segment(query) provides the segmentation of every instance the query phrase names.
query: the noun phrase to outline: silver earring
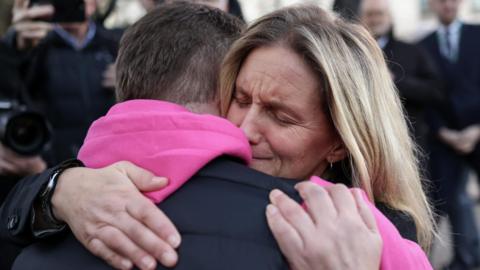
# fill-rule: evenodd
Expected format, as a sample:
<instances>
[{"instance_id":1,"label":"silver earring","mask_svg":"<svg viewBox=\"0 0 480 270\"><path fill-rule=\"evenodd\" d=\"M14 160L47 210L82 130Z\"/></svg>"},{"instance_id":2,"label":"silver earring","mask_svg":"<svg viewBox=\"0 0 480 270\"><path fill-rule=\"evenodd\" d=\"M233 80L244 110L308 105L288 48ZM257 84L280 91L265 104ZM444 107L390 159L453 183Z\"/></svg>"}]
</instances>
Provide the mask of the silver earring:
<instances>
[{"instance_id":1,"label":"silver earring","mask_svg":"<svg viewBox=\"0 0 480 270\"><path fill-rule=\"evenodd\" d=\"M334 168L333 167L333 163L331 161L330 163L330 169Z\"/></svg>"}]
</instances>

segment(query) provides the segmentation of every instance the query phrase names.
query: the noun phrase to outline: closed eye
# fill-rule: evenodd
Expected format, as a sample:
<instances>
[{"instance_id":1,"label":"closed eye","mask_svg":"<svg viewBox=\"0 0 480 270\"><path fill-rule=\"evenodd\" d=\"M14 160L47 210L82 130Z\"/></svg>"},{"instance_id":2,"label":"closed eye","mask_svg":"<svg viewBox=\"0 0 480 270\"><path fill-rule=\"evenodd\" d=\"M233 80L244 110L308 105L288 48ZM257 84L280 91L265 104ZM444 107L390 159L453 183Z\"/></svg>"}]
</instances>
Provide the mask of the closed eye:
<instances>
[{"instance_id":1,"label":"closed eye","mask_svg":"<svg viewBox=\"0 0 480 270\"><path fill-rule=\"evenodd\" d=\"M268 110L271 116L272 117L273 117L275 121L281 125L289 125L296 124L296 121L289 117L283 113L275 110L276 109L270 108Z\"/></svg>"},{"instance_id":2,"label":"closed eye","mask_svg":"<svg viewBox=\"0 0 480 270\"><path fill-rule=\"evenodd\" d=\"M245 108L251 105L251 100L249 98L245 97L234 96L233 101L235 103L241 108Z\"/></svg>"}]
</instances>

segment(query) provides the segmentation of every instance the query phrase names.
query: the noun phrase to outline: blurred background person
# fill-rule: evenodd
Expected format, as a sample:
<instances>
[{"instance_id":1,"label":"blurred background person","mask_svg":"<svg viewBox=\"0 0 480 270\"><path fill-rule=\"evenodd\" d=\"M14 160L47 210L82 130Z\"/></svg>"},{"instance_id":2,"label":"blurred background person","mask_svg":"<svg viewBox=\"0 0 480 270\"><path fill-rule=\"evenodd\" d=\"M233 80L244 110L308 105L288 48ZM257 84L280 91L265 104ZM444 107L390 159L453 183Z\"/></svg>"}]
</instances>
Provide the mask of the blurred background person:
<instances>
[{"instance_id":1,"label":"blurred background person","mask_svg":"<svg viewBox=\"0 0 480 270\"><path fill-rule=\"evenodd\" d=\"M425 118L425 114L430 108L440 105L442 101L441 82L433 60L430 57L420 46L403 42L397 39L393 33L393 21L388 0L363 0L360 6L359 15L360 20L370 31L383 51L385 55L389 69L405 108L410 125L412 135L417 143L426 154L428 152L427 145L427 137L428 129Z\"/></svg>"},{"instance_id":2,"label":"blurred background person","mask_svg":"<svg viewBox=\"0 0 480 270\"><path fill-rule=\"evenodd\" d=\"M5 35L5 40L10 47L17 51L22 59L21 70L22 78L26 85L29 95L39 109L45 113L53 128L51 148L44 156L48 164L54 164L69 158L75 157L88 127L92 121L104 114L114 102L113 79L109 71L116 57L119 36L94 23L92 17L96 9L96 0L84 0L84 6L78 6L84 9L85 15L82 21L52 23L39 20L54 16L54 8L50 5L30 5L29 0L16 0L13 11L13 22L12 29Z\"/></svg>"},{"instance_id":3,"label":"blurred background person","mask_svg":"<svg viewBox=\"0 0 480 270\"><path fill-rule=\"evenodd\" d=\"M458 13L462 0L430 0L430 6L440 23L439 28L420 42L431 54L441 71L445 84L446 104L442 110L437 110L432 114L431 123L433 137L431 151L431 177L435 184L437 205L439 210L448 215L452 228L454 249L454 259L446 269L472 269L480 265L480 247L478 230L473 210L474 204L467 192L467 184L468 180L466 167L470 166L478 174L480 170L478 141L480 134L479 128L480 120L480 55L478 51L480 44L480 26L466 24L458 19Z\"/></svg>"},{"instance_id":4,"label":"blurred background person","mask_svg":"<svg viewBox=\"0 0 480 270\"><path fill-rule=\"evenodd\" d=\"M362 0L335 0L333 3L333 10L338 13L342 15L344 17L351 20L357 20L359 15L361 3L362 3Z\"/></svg>"},{"instance_id":5,"label":"blurred background person","mask_svg":"<svg viewBox=\"0 0 480 270\"><path fill-rule=\"evenodd\" d=\"M114 76L109 72L116 57L119 36L95 23L92 18L96 8L96 0L85 0L76 10L83 18L77 21L52 23L46 20L55 16L61 16L60 11L56 14L52 5L33 5L27 0L15 0L12 15L12 25L0 43L0 68L2 76L0 94L3 104L28 104L29 108L42 112L51 125L50 143L45 152L26 155L18 152L2 143L0 145L0 175L1 187L0 198L2 202L10 189L22 177L43 171L48 164L55 164L63 160L75 157L78 149L91 122L104 114L114 102ZM2 242L0 246L1 257L0 269L7 269L19 250L15 246Z\"/></svg>"},{"instance_id":6,"label":"blurred background person","mask_svg":"<svg viewBox=\"0 0 480 270\"><path fill-rule=\"evenodd\" d=\"M0 204L2 204L8 193L20 178L27 175L41 172L46 168L46 164L41 157L37 155L31 156L22 156L7 148L0 144ZM13 50L0 40L0 73L2 77L0 80L0 114L2 127L3 127L7 124L4 121L12 111L5 106L13 102L19 100L23 85L20 75L17 71L19 62L14 50ZM0 260L0 269L8 269L16 255L20 251L20 247L13 244L7 243L4 241L0 241L0 252L2 258ZM2 139L3 141L4 129L2 128Z\"/></svg>"}]
</instances>

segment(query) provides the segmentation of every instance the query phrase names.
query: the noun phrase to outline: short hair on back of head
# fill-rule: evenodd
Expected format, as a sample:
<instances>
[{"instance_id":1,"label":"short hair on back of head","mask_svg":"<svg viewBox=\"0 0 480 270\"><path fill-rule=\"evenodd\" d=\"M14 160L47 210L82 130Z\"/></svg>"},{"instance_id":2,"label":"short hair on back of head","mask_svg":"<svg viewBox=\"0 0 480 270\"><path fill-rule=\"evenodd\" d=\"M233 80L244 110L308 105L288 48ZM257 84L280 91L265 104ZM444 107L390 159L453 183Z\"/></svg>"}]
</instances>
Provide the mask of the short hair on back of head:
<instances>
[{"instance_id":1,"label":"short hair on back of head","mask_svg":"<svg viewBox=\"0 0 480 270\"><path fill-rule=\"evenodd\" d=\"M241 20L220 10L202 5L182 2L161 5L150 12L133 25L127 29L121 41L117 61L117 87L116 94L118 102L134 99L159 99L179 104L212 102L216 97L218 85L218 75L221 62L231 44L239 35L244 25Z\"/></svg>"}]
</instances>

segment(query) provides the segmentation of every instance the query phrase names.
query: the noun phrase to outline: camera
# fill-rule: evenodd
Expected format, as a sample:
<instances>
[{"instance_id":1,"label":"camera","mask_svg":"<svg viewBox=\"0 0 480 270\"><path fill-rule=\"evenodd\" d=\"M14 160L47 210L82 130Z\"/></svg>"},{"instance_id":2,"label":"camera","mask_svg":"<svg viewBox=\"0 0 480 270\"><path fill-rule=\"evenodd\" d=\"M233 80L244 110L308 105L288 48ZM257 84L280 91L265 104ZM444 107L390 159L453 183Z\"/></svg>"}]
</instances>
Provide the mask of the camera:
<instances>
[{"instance_id":1,"label":"camera","mask_svg":"<svg viewBox=\"0 0 480 270\"><path fill-rule=\"evenodd\" d=\"M38 5L44 5L48 4L53 6L55 11L53 16L46 21L55 22L67 23L78 22L82 22L86 20L85 13L85 4L84 0L31 0L30 3L31 6Z\"/></svg>"},{"instance_id":2,"label":"camera","mask_svg":"<svg viewBox=\"0 0 480 270\"><path fill-rule=\"evenodd\" d=\"M19 154L27 156L31 156L40 154L43 151L50 140L51 134L51 129L49 124L42 114L36 112L28 109L25 105L22 105L15 101L5 100L0 100L0 141L7 147Z\"/></svg>"}]
</instances>

